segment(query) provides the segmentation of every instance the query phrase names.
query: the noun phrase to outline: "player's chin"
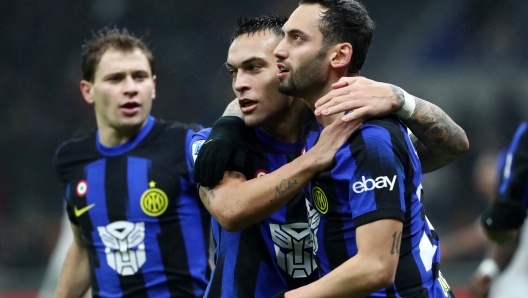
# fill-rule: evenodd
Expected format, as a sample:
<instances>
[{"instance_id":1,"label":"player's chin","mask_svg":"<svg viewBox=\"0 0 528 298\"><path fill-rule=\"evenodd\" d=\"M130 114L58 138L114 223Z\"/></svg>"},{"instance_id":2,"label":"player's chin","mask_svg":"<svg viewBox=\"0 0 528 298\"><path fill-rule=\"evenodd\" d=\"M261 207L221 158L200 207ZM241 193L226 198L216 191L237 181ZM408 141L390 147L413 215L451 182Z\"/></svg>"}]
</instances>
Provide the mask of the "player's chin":
<instances>
[{"instance_id":1,"label":"player's chin","mask_svg":"<svg viewBox=\"0 0 528 298\"><path fill-rule=\"evenodd\" d=\"M247 126L252 127L258 127L263 125L264 123L262 117L258 117L258 115L252 114L246 114L244 117L245 122Z\"/></svg>"}]
</instances>

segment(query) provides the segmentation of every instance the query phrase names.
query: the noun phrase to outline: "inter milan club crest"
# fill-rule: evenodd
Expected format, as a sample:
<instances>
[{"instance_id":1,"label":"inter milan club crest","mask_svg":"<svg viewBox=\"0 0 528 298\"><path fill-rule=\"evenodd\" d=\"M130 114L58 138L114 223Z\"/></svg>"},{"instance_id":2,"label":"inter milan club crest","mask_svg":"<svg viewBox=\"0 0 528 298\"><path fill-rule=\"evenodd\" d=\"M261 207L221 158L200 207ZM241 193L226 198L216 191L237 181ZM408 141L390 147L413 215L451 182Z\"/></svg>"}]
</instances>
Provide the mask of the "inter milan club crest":
<instances>
[{"instance_id":1,"label":"inter milan club crest","mask_svg":"<svg viewBox=\"0 0 528 298\"><path fill-rule=\"evenodd\" d=\"M159 216L165 212L168 206L169 201L167 196L164 191L158 188L155 188L156 183L152 180L149 184L150 188L143 193L141 197L140 204L142 209L147 215L155 217L155 216Z\"/></svg>"},{"instance_id":2,"label":"inter milan club crest","mask_svg":"<svg viewBox=\"0 0 528 298\"><path fill-rule=\"evenodd\" d=\"M76 187L76 191L78 196L81 197L85 196L86 193L88 189L88 185L86 181L84 180L80 180L77 185Z\"/></svg>"},{"instance_id":3,"label":"inter milan club crest","mask_svg":"<svg viewBox=\"0 0 528 298\"><path fill-rule=\"evenodd\" d=\"M316 186L312 188L312 196L314 204L317 210L323 214L326 214L328 211L328 202L327 198L325 194L321 188L317 186Z\"/></svg>"}]
</instances>

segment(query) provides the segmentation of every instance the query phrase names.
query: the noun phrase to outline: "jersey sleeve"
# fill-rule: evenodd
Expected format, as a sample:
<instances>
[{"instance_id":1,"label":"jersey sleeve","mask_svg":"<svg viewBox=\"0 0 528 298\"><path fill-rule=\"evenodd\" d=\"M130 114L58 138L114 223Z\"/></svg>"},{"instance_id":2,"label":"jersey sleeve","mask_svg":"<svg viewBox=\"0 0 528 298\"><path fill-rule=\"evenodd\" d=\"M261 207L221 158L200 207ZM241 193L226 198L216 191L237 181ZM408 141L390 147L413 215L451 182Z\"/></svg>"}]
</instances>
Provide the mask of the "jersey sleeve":
<instances>
[{"instance_id":1,"label":"jersey sleeve","mask_svg":"<svg viewBox=\"0 0 528 298\"><path fill-rule=\"evenodd\" d=\"M406 209L405 198L405 188L404 184L406 171L404 167L406 156L409 154L405 139L406 135L400 133L396 136L390 133L388 129L375 125L365 125L349 139L350 145L348 149L351 157L349 162L343 165L353 170L350 177L349 194L349 205L351 209L353 221L356 227L378 220L392 218L404 222Z\"/></svg>"},{"instance_id":2,"label":"jersey sleeve","mask_svg":"<svg viewBox=\"0 0 528 298\"><path fill-rule=\"evenodd\" d=\"M526 205L528 205L528 134L528 126L527 122L523 122L517 130L507 152L506 157L505 164L502 175L502 181L499 190L499 198L505 198L521 201Z\"/></svg>"},{"instance_id":3,"label":"jersey sleeve","mask_svg":"<svg viewBox=\"0 0 528 298\"><path fill-rule=\"evenodd\" d=\"M66 202L65 207L67 215L69 219L72 224L79 225L77 218L72 207L70 203L69 197L70 189L70 185L65 177L64 170L63 155L62 149L65 147L66 143L62 143L56 151L53 159L53 163L56 176L60 183L62 189L61 190L63 195L60 197Z\"/></svg>"},{"instance_id":4,"label":"jersey sleeve","mask_svg":"<svg viewBox=\"0 0 528 298\"><path fill-rule=\"evenodd\" d=\"M198 132L193 134L190 139L190 142L188 142L187 157L188 162L192 170L193 167L194 169L194 164L197 157L200 149L202 145L205 141L209 135L211 131L211 128L205 128L207 129L203 129Z\"/></svg>"}]
</instances>

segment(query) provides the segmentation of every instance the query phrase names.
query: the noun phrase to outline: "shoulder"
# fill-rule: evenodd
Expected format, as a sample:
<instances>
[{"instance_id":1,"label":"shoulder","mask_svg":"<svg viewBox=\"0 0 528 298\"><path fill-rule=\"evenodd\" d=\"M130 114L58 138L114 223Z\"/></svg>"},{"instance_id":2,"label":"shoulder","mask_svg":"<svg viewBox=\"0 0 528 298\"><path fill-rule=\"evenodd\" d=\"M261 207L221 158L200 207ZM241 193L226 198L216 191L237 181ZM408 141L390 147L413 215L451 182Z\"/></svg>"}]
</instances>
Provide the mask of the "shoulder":
<instances>
[{"instance_id":1,"label":"shoulder","mask_svg":"<svg viewBox=\"0 0 528 298\"><path fill-rule=\"evenodd\" d=\"M170 134L173 133L185 133L189 131L196 132L200 131L202 128L202 126L198 124L194 123L184 123L176 121L169 121L161 119L156 119L156 122L154 128L155 129L164 133Z\"/></svg>"},{"instance_id":2,"label":"shoulder","mask_svg":"<svg viewBox=\"0 0 528 298\"><path fill-rule=\"evenodd\" d=\"M78 136L75 136L61 144L56 150L53 158L53 162L56 172L60 177L64 169L72 166L84 160L88 160L94 158L99 155L96 146L96 131L93 130L89 132Z\"/></svg>"},{"instance_id":3,"label":"shoulder","mask_svg":"<svg viewBox=\"0 0 528 298\"><path fill-rule=\"evenodd\" d=\"M367 121L356 131L351 135L351 141L368 140L372 142L379 141L390 141L396 139L405 140L408 136L407 129L405 125L401 123L398 117L391 115L386 117L378 118L371 119Z\"/></svg>"}]
</instances>

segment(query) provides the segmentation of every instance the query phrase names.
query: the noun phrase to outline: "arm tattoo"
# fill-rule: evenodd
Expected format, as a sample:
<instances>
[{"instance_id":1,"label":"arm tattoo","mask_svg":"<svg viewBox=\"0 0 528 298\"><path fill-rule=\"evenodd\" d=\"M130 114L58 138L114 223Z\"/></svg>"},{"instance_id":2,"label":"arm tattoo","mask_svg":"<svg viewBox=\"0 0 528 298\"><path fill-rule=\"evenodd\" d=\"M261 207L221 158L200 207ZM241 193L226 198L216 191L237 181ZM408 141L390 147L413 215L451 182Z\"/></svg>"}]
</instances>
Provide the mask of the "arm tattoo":
<instances>
[{"instance_id":1,"label":"arm tattoo","mask_svg":"<svg viewBox=\"0 0 528 298\"><path fill-rule=\"evenodd\" d=\"M238 104L238 99L234 99L234 100L230 102L228 106L226 108L222 116L234 116L244 119L244 115L240 109L239 102Z\"/></svg>"},{"instance_id":2,"label":"arm tattoo","mask_svg":"<svg viewBox=\"0 0 528 298\"><path fill-rule=\"evenodd\" d=\"M433 104L416 97L414 97L416 101L416 106L415 111L409 119L401 119L413 133L414 137L410 137L416 149L422 165L422 173L428 173L434 171L452 162L458 158L469 149L469 144L464 130L459 126L441 109Z\"/></svg>"},{"instance_id":3,"label":"arm tattoo","mask_svg":"<svg viewBox=\"0 0 528 298\"><path fill-rule=\"evenodd\" d=\"M287 183L285 179L283 179L276 187L276 197L272 200L269 201L272 202L278 197L286 193L292 189L292 188L298 184L297 180L289 181Z\"/></svg>"},{"instance_id":4,"label":"arm tattoo","mask_svg":"<svg viewBox=\"0 0 528 298\"><path fill-rule=\"evenodd\" d=\"M394 233L392 236L393 239L391 251L390 253L393 254L400 254L400 249L402 233L401 230L398 234L398 232L394 232Z\"/></svg>"},{"instance_id":5,"label":"arm tattoo","mask_svg":"<svg viewBox=\"0 0 528 298\"><path fill-rule=\"evenodd\" d=\"M199 192L200 197L202 200L203 203L205 199L206 200L209 207L211 205L210 200L214 199L215 197L215 195L214 190L204 187L200 187Z\"/></svg>"},{"instance_id":6,"label":"arm tattoo","mask_svg":"<svg viewBox=\"0 0 528 298\"><path fill-rule=\"evenodd\" d=\"M391 88L391 89L396 97L398 102L397 105L397 109L395 110L400 110L403 106L405 101L405 97L402 89L396 86L392 85L389 84Z\"/></svg>"}]
</instances>

